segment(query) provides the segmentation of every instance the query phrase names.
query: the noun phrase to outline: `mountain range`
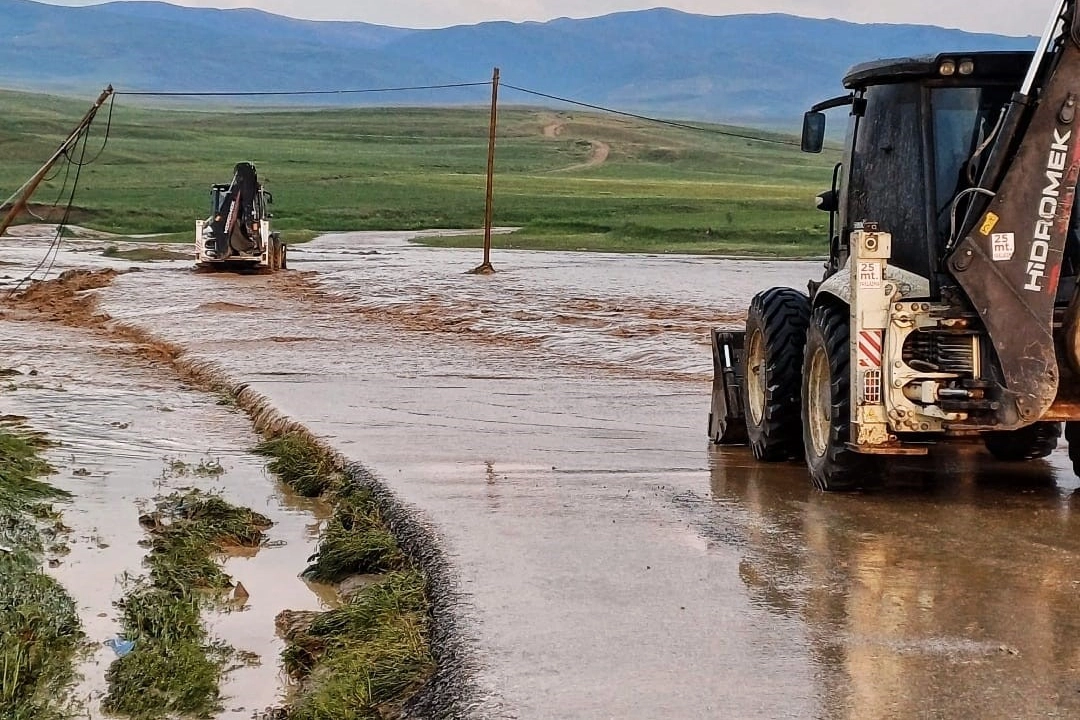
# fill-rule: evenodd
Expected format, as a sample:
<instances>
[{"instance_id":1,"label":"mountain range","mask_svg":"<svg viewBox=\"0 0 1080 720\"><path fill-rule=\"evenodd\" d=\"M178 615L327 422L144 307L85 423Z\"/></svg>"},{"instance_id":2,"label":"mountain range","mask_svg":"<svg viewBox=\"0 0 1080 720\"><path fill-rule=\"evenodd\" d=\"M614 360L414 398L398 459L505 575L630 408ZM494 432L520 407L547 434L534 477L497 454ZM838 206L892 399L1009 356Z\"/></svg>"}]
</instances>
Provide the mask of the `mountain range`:
<instances>
[{"instance_id":1,"label":"mountain range","mask_svg":"<svg viewBox=\"0 0 1080 720\"><path fill-rule=\"evenodd\" d=\"M862 24L775 14L703 16L661 8L593 18L520 23L494 22L429 30L398 28L355 22L300 21L259 11L185 8L157 2L116 2L80 7L55 6L26 0L0 0L0 87L40 91L94 93L108 83L127 91L228 91L369 89L487 81L498 65L504 83L623 110L669 117L767 124L792 124L810 103L840 93L840 78L851 65L865 60L953 51L1031 49L1036 38L977 34L929 26ZM316 97L317 103L456 104L485 102L487 88L454 89ZM555 103L505 87L504 102L537 105Z\"/></svg>"}]
</instances>

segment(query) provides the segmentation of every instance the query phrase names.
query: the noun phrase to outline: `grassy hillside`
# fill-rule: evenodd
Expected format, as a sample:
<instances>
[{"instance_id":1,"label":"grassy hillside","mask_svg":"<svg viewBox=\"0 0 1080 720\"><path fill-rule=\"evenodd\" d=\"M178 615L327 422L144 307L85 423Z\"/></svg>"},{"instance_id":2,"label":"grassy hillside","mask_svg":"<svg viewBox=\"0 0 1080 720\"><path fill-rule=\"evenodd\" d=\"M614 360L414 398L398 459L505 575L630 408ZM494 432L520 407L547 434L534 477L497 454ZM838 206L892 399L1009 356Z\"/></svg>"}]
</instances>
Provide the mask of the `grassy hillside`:
<instances>
[{"instance_id":1,"label":"grassy hillside","mask_svg":"<svg viewBox=\"0 0 1080 720\"><path fill-rule=\"evenodd\" d=\"M616 13L594 18L515 23L502 21L427 30L409 30L357 23L296 20L259 11L177 7L159 2L118 2L77 7L18 0L0 0L0 87L57 92L91 92L108 82L124 90L275 90L395 87L485 81L497 65L505 83L645 114L781 127L796 123L807 106L841 92L841 78L852 65L877 58L978 50L1034 49L1036 39L976 34L927 26L854 23L777 14L703 16L664 8ZM466 105L484 101L482 89L447 89L320 98L326 105ZM533 99L506 87L506 99L527 103ZM289 102L308 103L311 97L292 97Z\"/></svg>"},{"instance_id":2,"label":"grassy hillside","mask_svg":"<svg viewBox=\"0 0 1080 720\"><path fill-rule=\"evenodd\" d=\"M236 161L252 160L275 199L275 219L282 231L366 229L469 228L482 225L488 115L481 109L374 109L307 111L245 111L220 108L205 112L135 108L122 96L115 109L107 149L95 163L83 169L76 220L91 227L121 233L189 232L194 220L207 214L207 189L212 182L227 182ZM525 228L508 242L521 246L798 254L823 248L825 217L813 209L812 196L827 186L836 155L807 156L790 147L591 114L562 114L529 108L505 108L501 111L497 163L495 223ZM15 93L0 93L0 201L18 187L47 158L86 109L86 102ZM60 195L64 172L41 188L34 201L49 204ZM107 109L103 109L92 134L87 157L95 156L106 127Z\"/></svg>"}]
</instances>

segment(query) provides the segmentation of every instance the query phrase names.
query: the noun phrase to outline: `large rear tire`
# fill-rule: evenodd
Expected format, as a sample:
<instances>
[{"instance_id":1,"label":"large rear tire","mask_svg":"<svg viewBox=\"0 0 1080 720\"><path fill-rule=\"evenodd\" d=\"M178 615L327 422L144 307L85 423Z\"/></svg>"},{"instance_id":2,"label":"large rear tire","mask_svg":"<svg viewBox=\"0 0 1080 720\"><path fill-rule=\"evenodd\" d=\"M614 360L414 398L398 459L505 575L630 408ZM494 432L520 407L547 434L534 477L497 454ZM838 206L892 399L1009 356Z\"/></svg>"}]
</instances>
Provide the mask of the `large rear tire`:
<instances>
[{"instance_id":1,"label":"large rear tire","mask_svg":"<svg viewBox=\"0 0 1080 720\"><path fill-rule=\"evenodd\" d=\"M983 439L986 449L998 460L1008 462L1018 462L1045 458L1056 448L1062 432L1060 423L1048 422L1039 422L1024 428L1012 431L998 431L983 433ZM1074 453L1070 443L1070 457Z\"/></svg>"},{"instance_id":2,"label":"large rear tire","mask_svg":"<svg viewBox=\"0 0 1080 720\"><path fill-rule=\"evenodd\" d=\"M849 316L846 308L830 305L824 305L814 309L808 328L802 372L802 424L806 463L814 486L824 491L846 491L868 484L871 478L861 476L867 465L864 458L847 447L850 436L850 369Z\"/></svg>"},{"instance_id":3,"label":"large rear tire","mask_svg":"<svg viewBox=\"0 0 1080 720\"><path fill-rule=\"evenodd\" d=\"M270 243L268 257L270 271L275 272L282 269L284 264L284 260L283 247L279 241L275 238L271 238Z\"/></svg>"},{"instance_id":4,"label":"large rear tire","mask_svg":"<svg viewBox=\"0 0 1080 720\"><path fill-rule=\"evenodd\" d=\"M799 457L801 453L800 404L800 371L810 312L809 300L805 295L791 288L773 288L757 294L751 302L746 323L745 349L746 379L743 385L743 396L748 440L754 456L760 461L779 462Z\"/></svg>"}]
</instances>

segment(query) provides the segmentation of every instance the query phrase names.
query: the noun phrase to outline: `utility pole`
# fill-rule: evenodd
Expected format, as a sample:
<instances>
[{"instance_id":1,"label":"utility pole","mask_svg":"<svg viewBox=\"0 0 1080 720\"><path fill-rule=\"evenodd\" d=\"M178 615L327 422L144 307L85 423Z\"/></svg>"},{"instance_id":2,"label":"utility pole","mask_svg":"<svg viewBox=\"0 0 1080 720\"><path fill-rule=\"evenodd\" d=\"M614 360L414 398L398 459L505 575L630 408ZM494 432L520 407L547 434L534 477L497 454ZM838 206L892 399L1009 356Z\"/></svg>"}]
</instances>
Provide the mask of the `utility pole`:
<instances>
[{"instance_id":1,"label":"utility pole","mask_svg":"<svg viewBox=\"0 0 1080 720\"><path fill-rule=\"evenodd\" d=\"M9 210L0 223L0 237L4 234L20 213L24 211L31 197L55 163L70 149L74 147L82 134L93 121L99 109L114 92L113 88L110 84L100 95L78 125L45 164L17 192L14 202Z\"/></svg>"},{"instance_id":2,"label":"utility pole","mask_svg":"<svg viewBox=\"0 0 1080 720\"><path fill-rule=\"evenodd\" d=\"M470 272L474 274L491 274L495 272L490 260L491 242L493 215L493 189L495 154L497 122L498 92L500 77L500 71L497 67L493 69L489 138L487 164L486 198L484 222L484 256L482 264Z\"/></svg>"}]
</instances>

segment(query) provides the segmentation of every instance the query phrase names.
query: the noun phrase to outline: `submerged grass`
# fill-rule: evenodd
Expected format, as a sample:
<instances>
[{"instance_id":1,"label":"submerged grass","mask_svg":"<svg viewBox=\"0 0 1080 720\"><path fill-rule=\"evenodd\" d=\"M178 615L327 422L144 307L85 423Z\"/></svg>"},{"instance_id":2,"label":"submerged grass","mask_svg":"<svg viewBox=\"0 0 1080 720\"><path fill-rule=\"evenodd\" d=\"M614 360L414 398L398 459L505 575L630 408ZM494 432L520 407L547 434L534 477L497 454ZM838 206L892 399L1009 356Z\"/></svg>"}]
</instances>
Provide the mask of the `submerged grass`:
<instances>
[{"instance_id":1,"label":"submerged grass","mask_svg":"<svg viewBox=\"0 0 1080 720\"><path fill-rule=\"evenodd\" d=\"M269 438L255 447L254 452L259 455L268 458L267 469L294 491L305 497L317 497L327 493L342 480L333 462L320 450L298 433L286 433L281 435Z\"/></svg>"},{"instance_id":2,"label":"submerged grass","mask_svg":"<svg viewBox=\"0 0 1080 720\"><path fill-rule=\"evenodd\" d=\"M421 688L434 669L434 661L430 653L428 631L428 607L423 576L414 569L390 574L378 583L353 596L345 605L320 615L308 627L295 629L288 638L289 645L283 656L286 669L293 677L306 678L304 689L290 709L289 720L350 720L364 718L379 719L398 716L404 703Z\"/></svg>"},{"instance_id":3,"label":"submerged grass","mask_svg":"<svg viewBox=\"0 0 1080 720\"><path fill-rule=\"evenodd\" d=\"M333 459L305 435L288 433L266 439L255 451L269 458L267 467L287 485L304 496L321 495L334 506L333 515L320 538L319 547L304 575L310 579L336 583L358 574L382 575L381 579L348 597L342 606L284 630L288 644L282 656L285 669L300 685L288 710L290 720L338 720L395 718L434 672L435 664L430 647L430 610L424 575L411 563L390 530L370 489L342 474Z\"/></svg>"},{"instance_id":4,"label":"submerged grass","mask_svg":"<svg viewBox=\"0 0 1080 720\"><path fill-rule=\"evenodd\" d=\"M363 488L353 488L346 485L337 490L335 510L321 537L317 554L313 558L314 562L305 570L304 575L312 580L335 583L357 574L383 574L406 566L406 559L386 524L369 491Z\"/></svg>"},{"instance_id":5,"label":"submerged grass","mask_svg":"<svg viewBox=\"0 0 1080 720\"><path fill-rule=\"evenodd\" d=\"M74 659L84 639L74 601L61 585L41 571L45 535L38 524L40 518L60 522L48 502L68 495L36 479L52 470L39 454L45 443L42 437L18 428L0 427L0 719L5 720L61 720L73 714L68 702L68 691L75 680Z\"/></svg>"},{"instance_id":6,"label":"submerged grass","mask_svg":"<svg viewBox=\"0 0 1080 720\"><path fill-rule=\"evenodd\" d=\"M110 690L102 706L107 712L135 718L158 718L179 714L197 717L212 717L220 702L220 683L227 655L226 649L210 643L200 620L200 601L195 595L180 596L158 588L143 579L132 587L121 603L125 639L135 642L133 650L113 663L105 676Z\"/></svg>"},{"instance_id":7,"label":"submerged grass","mask_svg":"<svg viewBox=\"0 0 1080 720\"><path fill-rule=\"evenodd\" d=\"M232 505L218 497L192 489L157 499L155 511L139 518L149 535L148 576L130 581L127 593L120 603L124 639L135 642L132 651L115 661L107 672L109 691L102 706L107 712L147 720L175 715L210 718L219 709L221 676L232 651L226 646L211 641L201 621L201 611L207 603L220 603L233 584L215 559L224 551L236 547L257 547L264 541L264 531L272 525L269 519L249 509Z\"/></svg>"}]
</instances>

